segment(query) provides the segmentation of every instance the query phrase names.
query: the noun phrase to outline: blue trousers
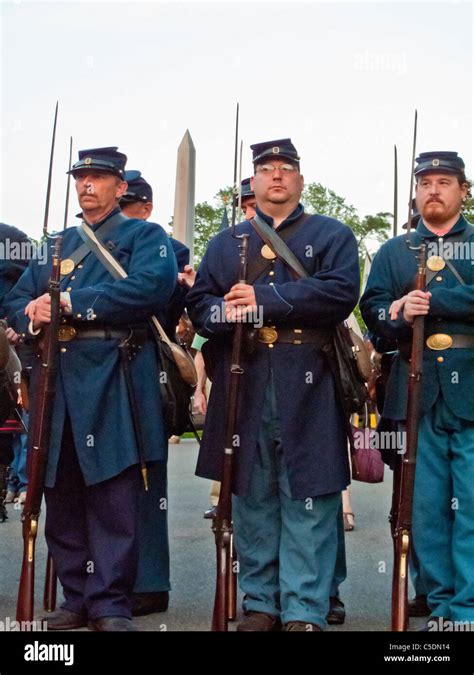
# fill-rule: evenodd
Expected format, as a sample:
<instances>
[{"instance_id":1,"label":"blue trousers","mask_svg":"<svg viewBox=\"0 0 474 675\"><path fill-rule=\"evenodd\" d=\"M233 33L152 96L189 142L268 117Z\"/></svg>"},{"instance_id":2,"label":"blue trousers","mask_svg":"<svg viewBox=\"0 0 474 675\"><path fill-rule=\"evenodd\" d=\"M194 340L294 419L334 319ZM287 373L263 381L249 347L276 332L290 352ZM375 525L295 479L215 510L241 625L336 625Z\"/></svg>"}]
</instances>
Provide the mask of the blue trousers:
<instances>
[{"instance_id":1,"label":"blue trousers","mask_svg":"<svg viewBox=\"0 0 474 675\"><path fill-rule=\"evenodd\" d=\"M427 592L428 602L433 614L454 621L474 621L474 423L460 418L453 414L440 396L430 411L423 416L420 424L413 511L413 535L420 564L422 580Z\"/></svg>"},{"instance_id":2,"label":"blue trousers","mask_svg":"<svg viewBox=\"0 0 474 675\"><path fill-rule=\"evenodd\" d=\"M86 613L89 619L111 616L120 616L131 618L130 600L137 569L137 534L139 507L139 492L142 487L138 466L133 466L107 481L90 486L85 485L75 450L70 423L66 420L55 486L44 490L47 507L45 533L48 546L56 566L59 579L63 587L65 602L62 607L77 613Z\"/></svg>"},{"instance_id":3,"label":"blue trousers","mask_svg":"<svg viewBox=\"0 0 474 675\"><path fill-rule=\"evenodd\" d=\"M284 458L273 386L268 386L264 405L257 452L248 493L245 497L233 496L233 517L236 547L239 564L239 584L246 597L244 601L245 610L262 612L281 617L282 622L299 621L318 624L321 628L325 628L337 551L337 520L341 502L341 492L300 500L292 500Z\"/></svg>"},{"instance_id":4,"label":"blue trousers","mask_svg":"<svg viewBox=\"0 0 474 675\"><path fill-rule=\"evenodd\" d=\"M410 579L411 579L415 592L415 596L419 596L428 595L422 579L420 568L420 562L412 541L409 553L408 562Z\"/></svg>"},{"instance_id":5,"label":"blue trousers","mask_svg":"<svg viewBox=\"0 0 474 675\"><path fill-rule=\"evenodd\" d=\"M343 511L342 494L341 496L340 505L337 517L337 552L333 578L331 583L330 596L340 598L339 587L347 577L346 553L345 546L345 537Z\"/></svg>"},{"instance_id":6,"label":"blue trousers","mask_svg":"<svg viewBox=\"0 0 474 675\"><path fill-rule=\"evenodd\" d=\"M137 578L135 583L134 592L141 593L164 591L170 590L170 560L168 534L167 468L167 461L159 461L149 465L148 472L149 489L146 493L142 488L140 502L140 517L138 543L139 557Z\"/></svg>"},{"instance_id":7,"label":"blue trousers","mask_svg":"<svg viewBox=\"0 0 474 675\"><path fill-rule=\"evenodd\" d=\"M8 485L7 489L17 493L23 492L27 490L28 483L26 470L27 456L27 434L15 434L13 437L13 449L14 455L13 460L10 465L10 469ZM26 426L28 425L28 413L21 413Z\"/></svg>"}]
</instances>

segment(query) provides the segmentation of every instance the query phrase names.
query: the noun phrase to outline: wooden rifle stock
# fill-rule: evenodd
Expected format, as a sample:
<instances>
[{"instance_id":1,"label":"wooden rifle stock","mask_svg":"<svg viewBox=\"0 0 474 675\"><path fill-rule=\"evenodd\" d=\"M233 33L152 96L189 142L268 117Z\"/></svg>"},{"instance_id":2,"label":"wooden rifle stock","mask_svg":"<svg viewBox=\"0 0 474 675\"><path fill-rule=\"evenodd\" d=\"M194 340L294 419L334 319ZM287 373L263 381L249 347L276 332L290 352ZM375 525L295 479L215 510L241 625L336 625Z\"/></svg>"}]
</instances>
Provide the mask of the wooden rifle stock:
<instances>
[{"instance_id":1,"label":"wooden rifle stock","mask_svg":"<svg viewBox=\"0 0 474 675\"><path fill-rule=\"evenodd\" d=\"M35 548L40 510L44 489L44 484L49 446L53 405L55 393L57 369L58 334L60 315L60 259L61 237L56 237L54 247L51 278L49 284L49 291L51 298L51 321L45 328L42 348L40 369L34 405L34 422L28 450L27 472L28 476L28 486L27 495L22 515L23 557L17 604L17 621L32 621L34 613L35 559Z\"/></svg>"},{"instance_id":2,"label":"wooden rifle stock","mask_svg":"<svg viewBox=\"0 0 474 675\"><path fill-rule=\"evenodd\" d=\"M228 619L234 615L233 605L235 601L235 580L233 566L232 495L232 487L234 440L237 413L240 378L243 372L240 362L242 341L243 323L239 322L235 326L232 348L230 379L228 393L224 455L221 486L217 514L213 523L216 547L216 560L217 564L215 598L212 625L212 631L227 631L228 625ZM240 262L239 283L246 283L249 235L242 235L240 247Z\"/></svg>"},{"instance_id":3,"label":"wooden rifle stock","mask_svg":"<svg viewBox=\"0 0 474 675\"><path fill-rule=\"evenodd\" d=\"M422 390L423 354L424 346L424 315L414 317L411 355L409 367L406 434L406 453L397 457L394 472L394 483L391 525L394 548L394 561L392 585L392 631L406 631L408 627L408 558L412 536L412 513L419 425ZM425 291L426 281L426 244L421 244L419 251L419 263L415 289Z\"/></svg>"}]
</instances>

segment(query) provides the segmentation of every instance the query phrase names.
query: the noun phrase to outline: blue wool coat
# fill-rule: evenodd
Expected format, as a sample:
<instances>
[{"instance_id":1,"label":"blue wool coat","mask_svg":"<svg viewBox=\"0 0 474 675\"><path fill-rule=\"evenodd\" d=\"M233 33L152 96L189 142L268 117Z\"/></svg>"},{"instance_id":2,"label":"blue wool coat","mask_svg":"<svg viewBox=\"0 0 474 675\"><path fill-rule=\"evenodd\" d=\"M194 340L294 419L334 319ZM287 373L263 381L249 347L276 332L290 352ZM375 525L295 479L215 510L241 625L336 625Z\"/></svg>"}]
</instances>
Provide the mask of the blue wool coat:
<instances>
[{"instance_id":1,"label":"blue wool coat","mask_svg":"<svg viewBox=\"0 0 474 675\"><path fill-rule=\"evenodd\" d=\"M386 242L374 258L365 291L361 299L360 306L363 318L369 328L378 338L395 342L409 355L412 333L412 328L403 318L402 314L393 322L387 313L391 303L413 289L417 267L416 252L407 248L405 233ZM455 335L474 335L474 233L458 249L462 254L451 261L465 282L463 286L447 266L436 274L427 287L432 294L429 313L425 319L425 338L434 332ZM425 348L423 363L423 393L421 414L427 412L434 404L441 393L451 411L462 419L474 421L474 391L473 384L474 362L474 348L456 348L437 351ZM392 366L387 388L383 413L388 419L401 420L406 419L408 366L407 360L397 353ZM429 256L431 249L434 253L437 236L420 221L416 231L412 233L412 246L418 246L423 239L427 243ZM449 233L443 237L446 246L454 236L464 232L468 223L462 215Z\"/></svg>"},{"instance_id":2,"label":"blue wool coat","mask_svg":"<svg viewBox=\"0 0 474 675\"><path fill-rule=\"evenodd\" d=\"M272 376L275 388L284 452L292 495L295 500L343 490L350 482L344 424L333 381L325 356L311 344L294 345L276 342L273 348L257 342L255 351L242 357L244 372L241 378L238 417L236 429L236 451L233 489L237 495L246 495L256 450L265 390ZM313 214L290 236L286 243L311 275L309 279L296 280L285 264L276 259L271 274L265 270L254 283L257 304L263 313L263 323L281 328L306 328L331 327L347 317L357 302L359 287L359 267L356 240L351 230L338 220ZM225 407L229 375L233 325L223 319L223 297L238 280L239 266L238 240L233 239L230 228L213 238L200 265L195 283L187 297L188 312L199 334L210 339L205 348L211 350L215 368L205 427L197 467L197 475L220 480L224 445ZM237 234L249 233L249 260L259 257L263 242L246 220L236 227ZM282 230L303 214L300 206L278 228ZM272 219L259 211L259 215L272 225Z\"/></svg>"},{"instance_id":3,"label":"blue wool coat","mask_svg":"<svg viewBox=\"0 0 474 675\"><path fill-rule=\"evenodd\" d=\"M54 486L66 410L70 417L77 454L86 485L96 484L112 477L139 461L128 397L118 351L119 339L76 339L60 344L64 350L59 352L59 365L53 414L51 441L46 478L46 487ZM61 281L61 290L70 290L74 324L92 326L100 324L120 328L133 324L145 324L148 317L166 307L175 287L177 272L176 262L169 238L159 225L134 219L128 219L118 224L107 238L107 244L129 275L125 280L115 280L91 252L73 272ZM148 340L130 365L139 407L147 460L166 459L166 444L158 382L159 370L153 341ZM29 301L47 292L51 266L50 258L45 266L33 260L5 301L11 324L17 332L26 333L28 321L24 315L24 308ZM73 227L63 231L62 258L66 258L82 244L77 228ZM108 217L118 213L117 208Z\"/></svg>"},{"instance_id":4,"label":"blue wool coat","mask_svg":"<svg viewBox=\"0 0 474 675\"><path fill-rule=\"evenodd\" d=\"M5 314L2 307L4 298L14 285L25 269L28 264L28 260L11 256L10 258L3 254L0 258L0 318L3 318ZM5 255L12 248L9 244L18 245L18 247L29 242L28 236L15 227L0 222L0 243L5 247Z\"/></svg>"}]
</instances>

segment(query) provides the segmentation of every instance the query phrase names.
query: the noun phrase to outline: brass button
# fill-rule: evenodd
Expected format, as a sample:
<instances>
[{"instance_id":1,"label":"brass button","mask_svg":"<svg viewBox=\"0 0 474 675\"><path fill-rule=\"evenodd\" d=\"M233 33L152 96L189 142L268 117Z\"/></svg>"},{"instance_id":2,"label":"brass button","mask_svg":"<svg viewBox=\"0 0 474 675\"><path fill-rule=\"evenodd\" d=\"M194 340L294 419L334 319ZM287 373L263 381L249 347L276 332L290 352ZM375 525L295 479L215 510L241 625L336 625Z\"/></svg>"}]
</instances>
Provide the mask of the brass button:
<instances>
[{"instance_id":1,"label":"brass button","mask_svg":"<svg viewBox=\"0 0 474 675\"><path fill-rule=\"evenodd\" d=\"M443 363L444 361L444 357L440 356L438 358L437 356L437 360L439 363Z\"/></svg>"},{"instance_id":2,"label":"brass button","mask_svg":"<svg viewBox=\"0 0 474 675\"><path fill-rule=\"evenodd\" d=\"M272 269L269 273L270 276L273 276L275 273Z\"/></svg>"},{"instance_id":3,"label":"brass button","mask_svg":"<svg viewBox=\"0 0 474 675\"><path fill-rule=\"evenodd\" d=\"M96 313L95 315L94 313L91 318L92 318L92 320L96 319L97 317Z\"/></svg>"},{"instance_id":4,"label":"brass button","mask_svg":"<svg viewBox=\"0 0 474 675\"><path fill-rule=\"evenodd\" d=\"M65 353L67 350L67 348L63 347L59 350L63 353Z\"/></svg>"},{"instance_id":5,"label":"brass button","mask_svg":"<svg viewBox=\"0 0 474 675\"><path fill-rule=\"evenodd\" d=\"M274 283L273 282L269 282L269 285L274 285Z\"/></svg>"},{"instance_id":6,"label":"brass button","mask_svg":"<svg viewBox=\"0 0 474 675\"><path fill-rule=\"evenodd\" d=\"M67 287L66 290L68 292L72 291L72 287Z\"/></svg>"},{"instance_id":7,"label":"brass button","mask_svg":"<svg viewBox=\"0 0 474 675\"><path fill-rule=\"evenodd\" d=\"M269 344L268 346L269 348L273 348L274 346L274 344Z\"/></svg>"},{"instance_id":8,"label":"brass button","mask_svg":"<svg viewBox=\"0 0 474 675\"><path fill-rule=\"evenodd\" d=\"M439 281L443 281L443 277L441 276L437 276L436 279L436 281L441 282Z\"/></svg>"},{"instance_id":9,"label":"brass button","mask_svg":"<svg viewBox=\"0 0 474 675\"><path fill-rule=\"evenodd\" d=\"M81 265L80 263L77 267L79 268L77 269L82 269L83 267L82 263Z\"/></svg>"},{"instance_id":10,"label":"brass button","mask_svg":"<svg viewBox=\"0 0 474 675\"><path fill-rule=\"evenodd\" d=\"M72 277L71 275L71 280L75 280L76 276L74 274Z\"/></svg>"},{"instance_id":11,"label":"brass button","mask_svg":"<svg viewBox=\"0 0 474 675\"><path fill-rule=\"evenodd\" d=\"M79 319L83 318L82 317L82 315L83 314L80 313L76 314L76 317Z\"/></svg>"}]
</instances>

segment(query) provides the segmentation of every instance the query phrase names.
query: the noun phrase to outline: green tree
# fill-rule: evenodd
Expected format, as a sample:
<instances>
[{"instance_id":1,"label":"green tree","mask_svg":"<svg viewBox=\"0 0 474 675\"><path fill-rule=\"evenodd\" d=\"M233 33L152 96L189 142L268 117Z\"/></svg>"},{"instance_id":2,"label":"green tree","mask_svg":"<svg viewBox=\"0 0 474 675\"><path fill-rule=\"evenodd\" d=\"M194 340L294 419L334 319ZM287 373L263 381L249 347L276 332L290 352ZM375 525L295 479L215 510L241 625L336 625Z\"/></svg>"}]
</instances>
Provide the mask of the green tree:
<instances>
[{"instance_id":1,"label":"green tree","mask_svg":"<svg viewBox=\"0 0 474 675\"><path fill-rule=\"evenodd\" d=\"M197 268L204 254L209 242L219 231L221 225L225 207L226 207L229 219L231 218L232 198L232 187L227 187L218 191L214 198L214 203L210 205L207 201L196 204L195 209L195 228L194 243L195 267Z\"/></svg>"},{"instance_id":2,"label":"green tree","mask_svg":"<svg viewBox=\"0 0 474 675\"><path fill-rule=\"evenodd\" d=\"M359 264L362 281L365 261L365 254L369 239L373 243L381 244L388 238L391 228L391 214L387 212L380 212L374 215L368 215L361 219L352 205L348 205L343 197L339 196L332 190L318 183L311 183L306 186L302 196L302 201L308 213L317 213L338 219L352 229L356 238L359 251ZM358 305L354 311L354 313L362 330L366 330Z\"/></svg>"},{"instance_id":3,"label":"green tree","mask_svg":"<svg viewBox=\"0 0 474 675\"><path fill-rule=\"evenodd\" d=\"M474 198L471 194L472 192L472 188L469 192L468 197L463 207L463 214L469 222L474 223Z\"/></svg>"},{"instance_id":4,"label":"green tree","mask_svg":"<svg viewBox=\"0 0 474 675\"><path fill-rule=\"evenodd\" d=\"M302 201L308 213L317 213L338 219L350 227L353 231L356 238L361 259L365 256L365 247L369 239L375 242L382 243L388 238L391 227L391 214L387 212L380 212L375 215L369 215L361 219L353 206L346 203L344 198L338 195L332 190L318 183L311 183L306 186L302 196Z\"/></svg>"}]
</instances>

